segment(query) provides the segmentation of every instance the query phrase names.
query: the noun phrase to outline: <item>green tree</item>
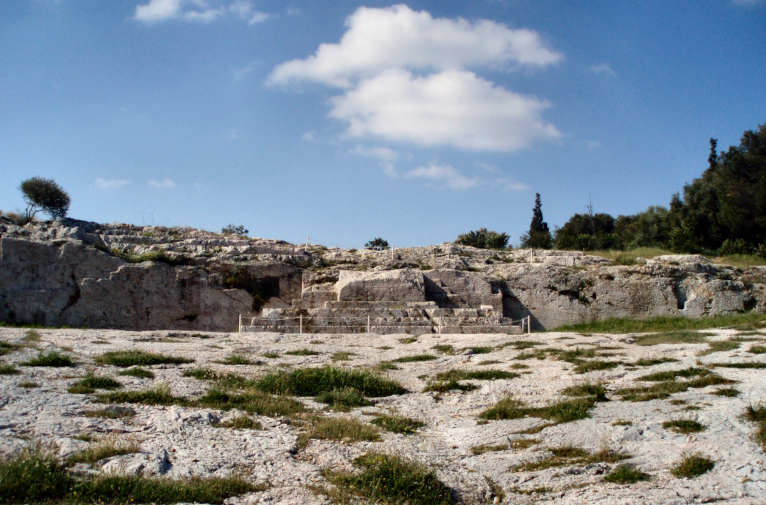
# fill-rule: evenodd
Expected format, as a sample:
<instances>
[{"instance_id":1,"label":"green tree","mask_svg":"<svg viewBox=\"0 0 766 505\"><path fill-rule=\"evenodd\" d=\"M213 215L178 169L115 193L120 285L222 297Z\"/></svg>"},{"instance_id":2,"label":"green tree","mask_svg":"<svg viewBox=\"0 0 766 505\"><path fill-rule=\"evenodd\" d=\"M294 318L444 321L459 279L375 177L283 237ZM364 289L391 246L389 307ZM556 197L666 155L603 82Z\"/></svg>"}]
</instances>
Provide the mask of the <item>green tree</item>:
<instances>
[{"instance_id":1,"label":"green tree","mask_svg":"<svg viewBox=\"0 0 766 505\"><path fill-rule=\"evenodd\" d=\"M562 250L583 250L618 249L622 248L619 238L614 232L615 228L615 220L611 215L602 213L594 214L574 214L563 227L555 229L554 236L555 248Z\"/></svg>"},{"instance_id":2,"label":"green tree","mask_svg":"<svg viewBox=\"0 0 766 505\"><path fill-rule=\"evenodd\" d=\"M507 249L510 237L505 233L499 233L495 231L488 231L485 227L478 230L469 232L465 234L460 234L455 241L456 244L464 245L484 249Z\"/></svg>"},{"instance_id":3,"label":"green tree","mask_svg":"<svg viewBox=\"0 0 766 505\"><path fill-rule=\"evenodd\" d=\"M366 249L375 250L385 250L389 249L389 245L387 241L381 238L376 238L364 244Z\"/></svg>"},{"instance_id":4,"label":"green tree","mask_svg":"<svg viewBox=\"0 0 766 505\"><path fill-rule=\"evenodd\" d=\"M520 237L522 247L526 248L541 249L550 249L552 246L552 238L547 224L543 218L541 199L540 193L536 193L535 204L533 211L533 216L530 225L529 231Z\"/></svg>"},{"instance_id":5,"label":"green tree","mask_svg":"<svg viewBox=\"0 0 766 505\"><path fill-rule=\"evenodd\" d=\"M51 179L46 179L39 177L35 177L22 181L19 189L22 191L24 200L27 205L25 213L27 220L32 220L37 213L41 211L48 213L53 218L62 218L66 216L70 205L70 197L56 182Z\"/></svg>"},{"instance_id":6,"label":"green tree","mask_svg":"<svg viewBox=\"0 0 766 505\"><path fill-rule=\"evenodd\" d=\"M614 232L626 249L633 249L641 247L653 247L668 248L671 229L668 209L662 206L651 206L645 211L634 215L620 216L616 219Z\"/></svg>"}]
</instances>

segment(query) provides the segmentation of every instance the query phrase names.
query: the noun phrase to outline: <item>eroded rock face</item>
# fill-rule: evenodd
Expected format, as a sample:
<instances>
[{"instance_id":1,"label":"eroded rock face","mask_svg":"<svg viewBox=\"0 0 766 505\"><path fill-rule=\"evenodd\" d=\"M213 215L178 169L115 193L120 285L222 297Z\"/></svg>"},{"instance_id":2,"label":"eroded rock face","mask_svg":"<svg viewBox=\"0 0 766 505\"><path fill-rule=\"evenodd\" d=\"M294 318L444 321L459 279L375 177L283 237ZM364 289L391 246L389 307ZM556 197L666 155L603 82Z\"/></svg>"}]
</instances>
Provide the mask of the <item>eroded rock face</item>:
<instances>
[{"instance_id":1,"label":"eroded rock face","mask_svg":"<svg viewBox=\"0 0 766 505\"><path fill-rule=\"evenodd\" d=\"M335 286L339 301L381 301L420 302L425 301L425 282L422 272L410 269L395 270L369 273L344 271L340 272L339 279Z\"/></svg>"}]
</instances>

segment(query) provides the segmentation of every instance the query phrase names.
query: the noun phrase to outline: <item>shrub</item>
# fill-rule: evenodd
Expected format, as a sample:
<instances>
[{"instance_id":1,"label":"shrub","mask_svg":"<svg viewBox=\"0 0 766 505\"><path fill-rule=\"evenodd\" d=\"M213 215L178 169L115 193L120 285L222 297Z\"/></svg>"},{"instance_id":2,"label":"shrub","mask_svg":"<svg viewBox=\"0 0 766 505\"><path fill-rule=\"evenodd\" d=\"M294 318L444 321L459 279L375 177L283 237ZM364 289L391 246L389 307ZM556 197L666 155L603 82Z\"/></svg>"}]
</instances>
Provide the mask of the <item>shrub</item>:
<instances>
[{"instance_id":1,"label":"shrub","mask_svg":"<svg viewBox=\"0 0 766 505\"><path fill-rule=\"evenodd\" d=\"M651 480L651 476L627 465L621 465L604 477L603 481L618 484L630 484L641 481Z\"/></svg>"},{"instance_id":2,"label":"shrub","mask_svg":"<svg viewBox=\"0 0 766 505\"><path fill-rule=\"evenodd\" d=\"M690 455L685 455L682 461L675 467L671 469L671 473L678 478L695 478L713 469L715 465L715 462L698 454L694 454Z\"/></svg>"},{"instance_id":3,"label":"shrub","mask_svg":"<svg viewBox=\"0 0 766 505\"><path fill-rule=\"evenodd\" d=\"M230 224L222 228L221 233L225 234L242 235L246 235L250 232L244 226L240 225Z\"/></svg>"},{"instance_id":4,"label":"shrub","mask_svg":"<svg viewBox=\"0 0 766 505\"><path fill-rule=\"evenodd\" d=\"M56 351L50 351L46 354L40 353L37 357L22 363L19 366L38 367L70 367L75 366L73 361L68 356L60 354Z\"/></svg>"},{"instance_id":5,"label":"shrub","mask_svg":"<svg viewBox=\"0 0 766 505\"><path fill-rule=\"evenodd\" d=\"M508 246L508 242L510 238L506 233L499 233L495 231L489 231L485 228L481 228L475 231L470 231L465 234L460 234L455 241L456 244L485 249L495 249L500 250L504 249Z\"/></svg>"},{"instance_id":6,"label":"shrub","mask_svg":"<svg viewBox=\"0 0 766 505\"><path fill-rule=\"evenodd\" d=\"M33 219L36 213L42 210L47 213L53 218L61 218L65 217L70 205L70 197L54 180L38 177L34 177L21 182L19 189L22 191L24 200L27 205L25 213L28 219Z\"/></svg>"},{"instance_id":7,"label":"shrub","mask_svg":"<svg viewBox=\"0 0 766 505\"><path fill-rule=\"evenodd\" d=\"M706 430L706 427L694 420L686 419L678 419L664 422L662 426L666 429L670 429L677 432L687 434L700 432Z\"/></svg>"},{"instance_id":8,"label":"shrub","mask_svg":"<svg viewBox=\"0 0 766 505\"><path fill-rule=\"evenodd\" d=\"M366 249L382 251L380 250L389 250L389 243L385 240L381 238L374 238L374 239L366 243L365 246Z\"/></svg>"}]
</instances>

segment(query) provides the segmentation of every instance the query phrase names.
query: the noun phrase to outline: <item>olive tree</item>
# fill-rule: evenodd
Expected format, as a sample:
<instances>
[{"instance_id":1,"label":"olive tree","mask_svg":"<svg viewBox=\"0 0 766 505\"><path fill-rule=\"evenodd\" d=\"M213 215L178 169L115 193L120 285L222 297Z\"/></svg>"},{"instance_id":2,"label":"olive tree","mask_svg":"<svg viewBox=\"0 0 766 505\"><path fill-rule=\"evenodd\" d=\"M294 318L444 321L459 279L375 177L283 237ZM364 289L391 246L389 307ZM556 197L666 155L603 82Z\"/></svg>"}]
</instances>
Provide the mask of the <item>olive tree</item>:
<instances>
[{"instance_id":1,"label":"olive tree","mask_svg":"<svg viewBox=\"0 0 766 505\"><path fill-rule=\"evenodd\" d=\"M54 180L40 177L33 177L22 182L19 188L22 191L24 200L27 205L25 213L27 220L32 220L37 213L42 211L48 214L53 218L61 218L65 217L70 205L70 198L67 192L62 189Z\"/></svg>"}]
</instances>

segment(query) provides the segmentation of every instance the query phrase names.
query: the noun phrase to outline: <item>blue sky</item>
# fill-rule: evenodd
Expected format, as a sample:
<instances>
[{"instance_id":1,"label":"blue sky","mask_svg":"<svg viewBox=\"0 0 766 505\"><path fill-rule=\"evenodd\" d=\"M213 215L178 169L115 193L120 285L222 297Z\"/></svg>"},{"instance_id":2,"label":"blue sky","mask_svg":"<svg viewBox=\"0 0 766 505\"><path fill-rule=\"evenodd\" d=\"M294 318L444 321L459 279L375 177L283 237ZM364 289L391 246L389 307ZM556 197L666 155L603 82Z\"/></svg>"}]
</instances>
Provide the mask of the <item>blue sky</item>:
<instances>
[{"instance_id":1,"label":"blue sky","mask_svg":"<svg viewBox=\"0 0 766 505\"><path fill-rule=\"evenodd\" d=\"M0 5L0 210L23 208L19 181L37 175L57 180L72 196L71 217L93 221L196 227L216 231L230 223L245 225L253 236L357 247L378 236L400 247L442 243L479 226L509 233L514 244L529 225L536 191L542 195L544 217L551 227L562 224L592 199L595 211L616 215L640 212L650 205L667 205L671 195L706 169L710 136L723 147L738 143L743 132L766 121L766 0L596 0L588 2L557 0L413 1L403 4L373 1L141 0L7 0Z\"/></svg>"}]
</instances>

